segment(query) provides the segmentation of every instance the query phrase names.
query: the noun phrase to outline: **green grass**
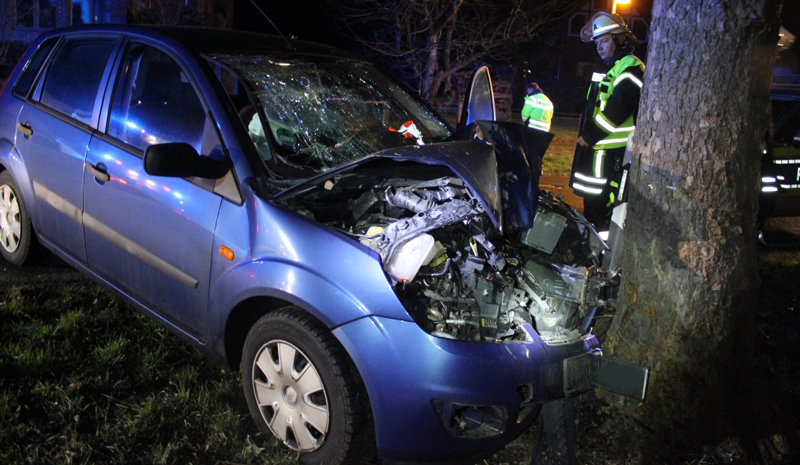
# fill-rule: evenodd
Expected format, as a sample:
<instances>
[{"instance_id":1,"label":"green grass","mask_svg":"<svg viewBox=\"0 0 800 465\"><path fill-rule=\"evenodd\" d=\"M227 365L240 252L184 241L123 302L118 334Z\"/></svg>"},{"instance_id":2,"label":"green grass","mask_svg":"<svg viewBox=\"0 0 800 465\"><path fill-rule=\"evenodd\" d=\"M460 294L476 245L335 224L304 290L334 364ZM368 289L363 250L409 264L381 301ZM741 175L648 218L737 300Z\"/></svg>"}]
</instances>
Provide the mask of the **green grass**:
<instances>
[{"instance_id":1,"label":"green grass","mask_svg":"<svg viewBox=\"0 0 800 465\"><path fill-rule=\"evenodd\" d=\"M177 463L242 463L273 464L296 463L294 455L259 434L247 411L237 374L224 368L95 285L87 282L62 286L38 284L19 286L0 291L0 463Z\"/></svg>"},{"instance_id":2,"label":"green grass","mask_svg":"<svg viewBox=\"0 0 800 465\"><path fill-rule=\"evenodd\" d=\"M557 132L546 153L543 162L543 175L568 176L570 172L575 149L575 145L577 137L567 131L562 132Z\"/></svg>"}]
</instances>

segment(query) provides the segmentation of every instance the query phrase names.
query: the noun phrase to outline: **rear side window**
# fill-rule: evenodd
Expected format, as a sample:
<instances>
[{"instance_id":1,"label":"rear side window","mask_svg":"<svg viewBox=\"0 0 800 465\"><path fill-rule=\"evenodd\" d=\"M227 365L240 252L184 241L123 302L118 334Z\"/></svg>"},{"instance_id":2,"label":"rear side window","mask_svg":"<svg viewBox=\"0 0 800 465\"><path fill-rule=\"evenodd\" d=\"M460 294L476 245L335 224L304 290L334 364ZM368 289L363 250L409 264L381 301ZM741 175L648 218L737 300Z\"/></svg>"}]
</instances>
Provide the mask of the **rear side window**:
<instances>
[{"instance_id":1,"label":"rear side window","mask_svg":"<svg viewBox=\"0 0 800 465\"><path fill-rule=\"evenodd\" d=\"M110 55L115 45L115 39L68 39L57 51L48 69L41 95L41 103L63 114L71 117L83 123L90 124L93 120L92 115L99 86Z\"/></svg>"},{"instance_id":2,"label":"rear side window","mask_svg":"<svg viewBox=\"0 0 800 465\"><path fill-rule=\"evenodd\" d=\"M51 38L42 43L38 48L20 75L14 88L14 94L22 98L27 98L30 92L32 86L44 62L57 41L57 38Z\"/></svg>"}]
</instances>

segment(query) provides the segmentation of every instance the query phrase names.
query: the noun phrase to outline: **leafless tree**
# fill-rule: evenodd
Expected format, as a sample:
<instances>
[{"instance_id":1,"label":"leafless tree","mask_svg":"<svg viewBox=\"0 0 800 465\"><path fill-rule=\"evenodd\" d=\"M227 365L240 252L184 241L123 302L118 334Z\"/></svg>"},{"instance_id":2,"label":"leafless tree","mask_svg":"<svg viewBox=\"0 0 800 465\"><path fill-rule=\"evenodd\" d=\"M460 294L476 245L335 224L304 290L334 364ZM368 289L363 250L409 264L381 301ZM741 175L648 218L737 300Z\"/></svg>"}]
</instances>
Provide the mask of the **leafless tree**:
<instances>
[{"instance_id":1,"label":"leafless tree","mask_svg":"<svg viewBox=\"0 0 800 465\"><path fill-rule=\"evenodd\" d=\"M488 59L501 60L507 57L513 47L530 41L555 21L574 11L579 1L575 0L329 0L343 29L360 43L386 60L392 67L406 74L406 80L415 85L421 96L438 106L453 98L452 79L455 74Z\"/></svg>"},{"instance_id":2,"label":"leafless tree","mask_svg":"<svg viewBox=\"0 0 800 465\"><path fill-rule=\"evenodd\" d=\"M151 24L174 25L204 25L208 22L206 17L192 8L185 5L184 0L148 0L145 6L145 2L135 2L131 8L133 10L134 22Z\"/></svg>"}]
</instances>

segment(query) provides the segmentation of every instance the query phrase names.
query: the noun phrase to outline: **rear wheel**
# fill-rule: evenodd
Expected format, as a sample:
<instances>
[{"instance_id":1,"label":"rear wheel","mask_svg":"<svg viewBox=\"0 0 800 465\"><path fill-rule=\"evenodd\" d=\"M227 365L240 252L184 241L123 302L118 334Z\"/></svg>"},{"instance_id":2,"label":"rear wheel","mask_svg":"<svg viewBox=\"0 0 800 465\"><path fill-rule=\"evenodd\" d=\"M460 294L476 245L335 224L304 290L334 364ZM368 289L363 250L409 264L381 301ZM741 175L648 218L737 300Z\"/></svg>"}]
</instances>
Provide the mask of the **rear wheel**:
<instances>
[{"instance_id":1,"label":"rear wheel","mask_svg":"<svg viewBox=\"0 0 800 465\"><path fill-rule=\"evenodd\" d=\"M5 260L16 266L22 265L28 257L33 239L31 222L26 207L22 198L19 194L19 188L9 173L5 171L0 174L0 252Z\"/></svg>"},{"instance_id":2,"label":"rear wheel","mask_svg":"<svg viewBox=\"0 0 800 465\"><path fill-rule=\"evenodd\" d=\"M251 414L262 432L272 434L286 446L300 453L300 462L306 464L348 464L370 459L374 452L373 429L369 406L363 385L344 349L323 325L298 308L289 307L265 315L252 327L245 341L242 363L242 384Z\"/></svg>"}]
</instances>

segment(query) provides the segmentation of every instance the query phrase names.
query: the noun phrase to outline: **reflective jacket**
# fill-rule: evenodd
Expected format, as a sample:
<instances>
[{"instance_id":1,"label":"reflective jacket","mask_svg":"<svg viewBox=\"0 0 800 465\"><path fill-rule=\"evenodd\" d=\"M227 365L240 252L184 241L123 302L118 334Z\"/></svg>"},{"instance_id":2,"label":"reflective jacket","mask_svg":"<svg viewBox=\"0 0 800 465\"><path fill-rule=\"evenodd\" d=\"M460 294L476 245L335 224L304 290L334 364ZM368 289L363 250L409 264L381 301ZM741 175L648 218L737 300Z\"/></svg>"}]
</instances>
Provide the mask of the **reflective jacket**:
<instances>
[{"instance_id":1,"label":"reflective jacket","mask_svg":"<svg viewBox=\"0 0 800 465\"><path fill-rule=\"evenodd\" d=\"M527 123L529 127L547 132L550 130L551 122L553 115L554 107L550 99L543 93L539 92L525 97L524 101L524 105L521 112L523 123L527 118Z\"/></svg>"},{"instance_id":2,"label":"reflective jacket","mask_svg":"<svg viewBox=\"0 0 800 465\"><path fill-rule=\"evenodd\" d=\"M587 110L584 115L580 134L591 147L591 150L576 150L570 185L581 195L599 195L616 173L609 172L607 160L607 150L624 148L630 135L634 132L645 65L633 54L626 54L617 59L606 73L594 73L587 97Z\"/></svg>"}]
</instances>

